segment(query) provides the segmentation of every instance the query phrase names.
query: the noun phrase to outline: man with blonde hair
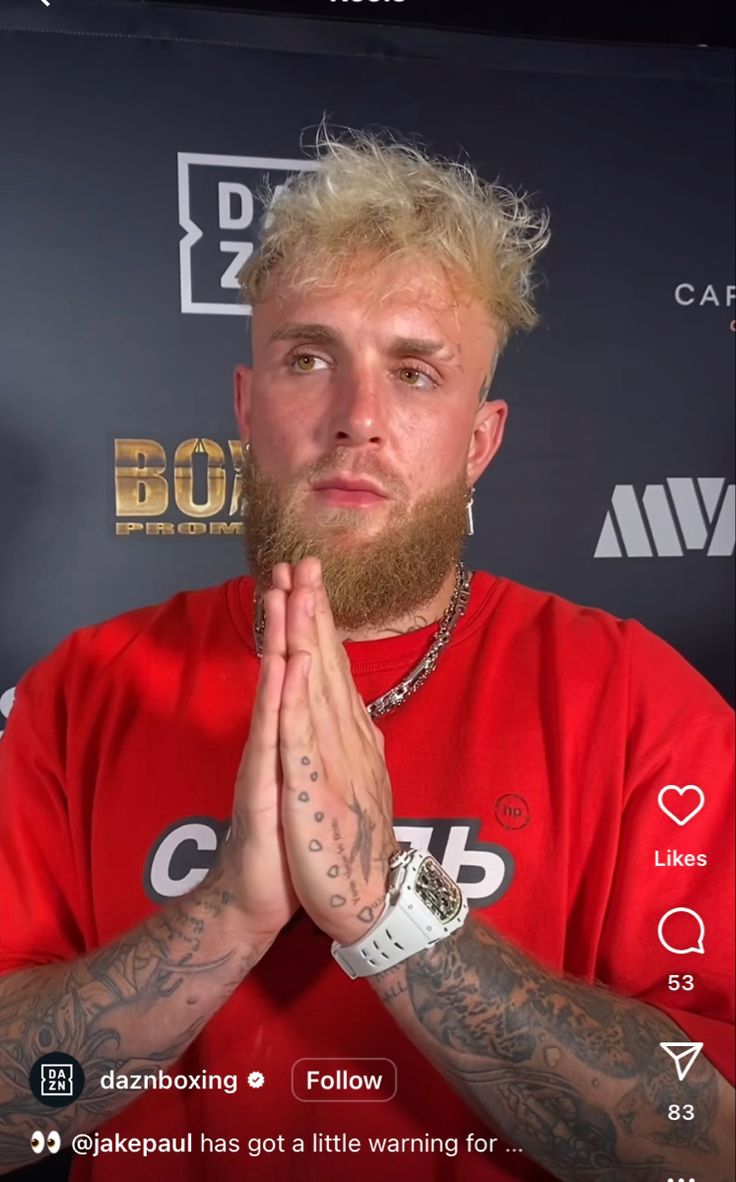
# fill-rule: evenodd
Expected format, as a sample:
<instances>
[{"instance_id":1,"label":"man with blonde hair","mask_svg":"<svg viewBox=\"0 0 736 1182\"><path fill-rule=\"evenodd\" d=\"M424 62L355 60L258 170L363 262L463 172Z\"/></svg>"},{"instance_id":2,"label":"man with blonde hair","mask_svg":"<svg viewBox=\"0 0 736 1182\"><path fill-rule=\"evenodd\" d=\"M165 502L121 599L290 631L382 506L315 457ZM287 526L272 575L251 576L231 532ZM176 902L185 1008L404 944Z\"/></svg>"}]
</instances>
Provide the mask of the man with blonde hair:
<instances>
[{"instance_id":1,"label":"man with blonde hair","mask_svg":"<svg viewBox=\"0 0 736 1182\"><path fill-rule=\"evenodd\" d=\"M543 1179L665 1182L672 1175L722 1182L731 1176L733 1109L726 835L732 830L733 713L718 693L669 646L641 625L462 564L475 485L501 446L509 405L487 397L498 358L513 331L534 326L532 264L549 239L547 214L471 169L362 132L336 139L320 129L318 167L292 178L270 205L257 250L240 275L252 311L252 364L235 369L235 408L243 449L244 534L251 573L75 632L22 679L0 752L0 884L5 916L0 942L0 1173L30 1159L32 1137L58 1131L62 1144L94 1129L92 1156L75 1159L73 1179L231 1179L396 1179ZM34 1062L56 1052L74 1056L86 1076L80 1095L64 1107L44 1107L27 1083ZM654 871L676 836L672 816L692 788L703 786L687 843L707 856ZM706 954L668 952L688 935L676 925L696 911L707 927ZM692 1043L701 1050L684 1074L664 1044Z\"/></svg>"}]
</instances>

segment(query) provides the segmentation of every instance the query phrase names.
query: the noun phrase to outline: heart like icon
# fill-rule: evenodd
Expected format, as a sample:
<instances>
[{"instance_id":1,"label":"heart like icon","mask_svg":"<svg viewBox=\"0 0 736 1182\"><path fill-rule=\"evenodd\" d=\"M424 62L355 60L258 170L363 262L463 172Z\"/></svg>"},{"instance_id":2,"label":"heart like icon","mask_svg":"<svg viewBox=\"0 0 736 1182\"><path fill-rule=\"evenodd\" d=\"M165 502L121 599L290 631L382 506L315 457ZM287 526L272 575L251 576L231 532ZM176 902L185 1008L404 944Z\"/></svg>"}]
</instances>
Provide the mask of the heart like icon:
<instances>
[{"instance_id":1,"label":"heart like icon","mask_svg":"<svg viewBox=\"0 0 736 1182\"><path fill-rule=\"evenodd\" d=\"M658 804L661 810L677 824L683 826L695 817L705 804L705 796L700 787L692 784L681 786L670 784L662 788L658 795ZM686 793L695 793L699 799L692 809L684 816L679 815L664 803L664 796L669 793L676 793L679 798L681 806Z\"/></svg>"}]
</instances>

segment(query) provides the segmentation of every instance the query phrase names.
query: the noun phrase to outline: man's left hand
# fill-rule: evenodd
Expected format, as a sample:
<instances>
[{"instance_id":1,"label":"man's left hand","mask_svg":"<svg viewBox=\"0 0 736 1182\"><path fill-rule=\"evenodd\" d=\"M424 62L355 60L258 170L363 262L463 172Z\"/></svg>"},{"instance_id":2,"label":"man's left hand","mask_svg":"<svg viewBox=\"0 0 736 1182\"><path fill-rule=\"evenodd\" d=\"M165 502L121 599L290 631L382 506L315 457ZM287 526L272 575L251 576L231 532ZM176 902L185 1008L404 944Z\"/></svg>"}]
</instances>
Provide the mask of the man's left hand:
<instances>
[{"instance_id":1,"label":"man's left hand","mask_svg":"<svg viewBox=\"0 0 736 1182\"><path fill-rule=\"evenodd\" d=\"M279 724L281 762L283 774L282 821L287 856L294 889L314 922L341 944L352 944L368 931L383 911L389 876L389 857L400 848L394 836L392 790L384 758L384 742L354 684L349 661L336 630L318 559L310 556L293 568L286 599L285 629L287 660ZM315 616L310 618L306 607L309 595L315 598ZM307 653L313 658L308 674L303 671ZM275 586L285 586L283 571Z\"/></svg>"}]
</instances>

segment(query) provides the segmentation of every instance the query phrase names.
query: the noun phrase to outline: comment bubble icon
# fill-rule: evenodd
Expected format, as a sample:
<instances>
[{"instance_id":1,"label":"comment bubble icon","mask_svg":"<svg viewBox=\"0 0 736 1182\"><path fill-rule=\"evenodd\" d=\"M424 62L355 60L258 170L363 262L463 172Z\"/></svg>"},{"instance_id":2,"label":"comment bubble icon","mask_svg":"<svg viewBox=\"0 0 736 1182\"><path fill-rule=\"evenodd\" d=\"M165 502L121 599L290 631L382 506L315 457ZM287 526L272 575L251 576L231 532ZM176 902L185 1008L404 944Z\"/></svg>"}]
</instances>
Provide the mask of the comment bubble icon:
<instances>
[{"instance_id":1,"label":"comment bubble icon","mask_svg":"<svg viewBox=\"0 0 736 1182\"><path fill-rule=\"evenodd\" d=\"M659 922L657 932L659 941L665 949L674 954L681 955L694 953L704 954L705 925L700 915L693 910L685 907L677 907L671 909L662 916Z\"/></svg>"}]
</instances>

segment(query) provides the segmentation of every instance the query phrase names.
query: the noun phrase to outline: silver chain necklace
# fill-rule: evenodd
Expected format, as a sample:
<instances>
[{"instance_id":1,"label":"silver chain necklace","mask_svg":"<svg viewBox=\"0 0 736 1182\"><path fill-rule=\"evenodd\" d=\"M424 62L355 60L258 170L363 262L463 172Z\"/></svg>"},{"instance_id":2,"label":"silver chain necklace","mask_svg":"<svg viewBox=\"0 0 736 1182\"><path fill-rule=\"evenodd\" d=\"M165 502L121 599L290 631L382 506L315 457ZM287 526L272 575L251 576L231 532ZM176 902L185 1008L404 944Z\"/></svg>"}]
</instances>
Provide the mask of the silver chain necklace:
<instances>
[{"instance_id":1,"label":"silver chain necklace","mask_svg":"<svg viewBox=\"0 0 736 1182\"><path fill-rule=\"evenodd\" d=\"M410 673L397 686L380 697L366 707L371 717L375 718L386 714L400 705L423 684L436 666L439 654L448 643L459 618L465 613L469 599L471 575L460 561L455 564L456 581L450 603L439 624L438 632L426 654ZM262 600L255 589L254 594L254 620L253 635L257 656L261 658L265 625L265 620Z\"/></svg>"}]
</instances>

